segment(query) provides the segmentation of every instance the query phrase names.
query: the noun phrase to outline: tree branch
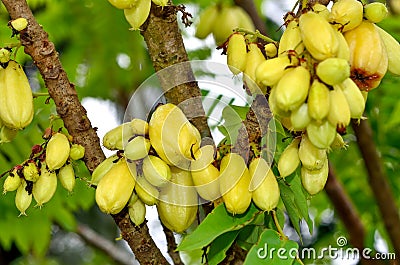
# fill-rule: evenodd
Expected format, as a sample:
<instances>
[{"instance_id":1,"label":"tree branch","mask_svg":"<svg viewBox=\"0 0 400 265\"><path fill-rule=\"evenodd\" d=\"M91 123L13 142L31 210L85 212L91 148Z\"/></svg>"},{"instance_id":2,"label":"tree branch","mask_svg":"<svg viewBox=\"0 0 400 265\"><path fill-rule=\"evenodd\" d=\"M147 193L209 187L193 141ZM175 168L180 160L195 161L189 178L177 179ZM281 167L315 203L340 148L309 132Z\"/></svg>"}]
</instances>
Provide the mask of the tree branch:
<instances>
[{"instance_id":1,"label":"tree branch","mask_svg":"<svg viewBox=\"0 0 400 265\"><path fill-rule=\"evenodd\" d=\"M173 262L174 265L184 265L180 257L179 252L176 252L177 245L175 240L174 233L169 229L160 221L161 224L165 235L166 236L167 246L167 251L171 258L172 258Z\"/></svg>"},{"instance_id":2,"label":"tree branch","mask_svg":"<svg viewBox=\"0 0 400 265\"><path fill-rule=\"evenodd\" d=\"M54 101L57 112L64 122L65 127L72 136L75 143L82 144L85 148L85 153L84 162L91 173L105 158L104 154L101 149L100 141L87 116L86 111L79 101L75 87L69 80L66 73L63 68L59 59L58 54L53 43L48 39L48 35L37 22L25 0L1 0L6 8L12 19L23 17L27 19L29 23L27 29L21 32L20 38L26 54L30 55L42 76L50 96ZM137 258L141 264L169 264L156 246L151 237L145 223L137 229L130 221L128 213L125 208L120 214L113 216L115 221L119 227L122 235L129 245Z\"/></svg>"},{"instance_id":3,"label":"tree branch","mask_svg":"<svg viewBox=\"0 0 400 265\"><path fill-rule=\"evenodd\" d=\"M377 202L382 218L384 224L392 244L396 257L400 257L400 219L397 206L382 166L380 157L377 150L372 136L373 132L368 120L361 120L359 124L354 120L352 124L353 129L357 138L357 143L365 164L367 171L368 171L369 183Z\"/></svg>"}]
</instances>

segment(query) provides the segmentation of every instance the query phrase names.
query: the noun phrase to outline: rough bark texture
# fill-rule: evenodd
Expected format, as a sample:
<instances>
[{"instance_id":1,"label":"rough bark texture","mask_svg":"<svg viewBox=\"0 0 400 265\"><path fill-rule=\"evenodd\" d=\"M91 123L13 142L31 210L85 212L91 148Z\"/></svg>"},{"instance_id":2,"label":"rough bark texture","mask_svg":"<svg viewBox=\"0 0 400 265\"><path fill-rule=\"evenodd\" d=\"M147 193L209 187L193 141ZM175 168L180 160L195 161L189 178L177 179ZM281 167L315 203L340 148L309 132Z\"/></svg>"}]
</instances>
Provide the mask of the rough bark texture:
<instances>
[{"instance_id":1,"label":"rough bark texture","mask_svg":"<svg viewBox=\"0 0 400 265\"><path fill-rule=\"evenodd\" d=\"M400 220L398 208L396 204L382 165L381 160L372 137L373 132L368 120L361 120L359 124L355 121L353 121L352 126L356 136L359 149L368 172L369 183L375 197L386 229L391 241L396 257L400 257Z\"/></svg>"},{"instance_id":2,"label":"rough bark texture","mask_svg":"<svg viewBox=\"0 0 400 265\"><path fill-rule=\"evenodd\" d=\"M81 104L79 100L74 86L68 79L59 59L58 54L53 43L49 41L48 35L37 22L25 0L1 0L6 8L12 19L23 17L27 19L29 23L28 28L21 33L21 42L24 47L24 52L31 56L33 60L44 80L50 96L54 101L57 112L63 120L66 128L73 137L74 142L85 146L85 155L84 160L87 167L92 172L99 163L103 161L105 157L100 145L100 141L86 114L86 111ZM138 228L134 226L130 220L126 210L113 217L121 231L123 238L127 241L136 257L141 264L169 264L154 243L145 224Z\"/></svg>"}]
</instances>

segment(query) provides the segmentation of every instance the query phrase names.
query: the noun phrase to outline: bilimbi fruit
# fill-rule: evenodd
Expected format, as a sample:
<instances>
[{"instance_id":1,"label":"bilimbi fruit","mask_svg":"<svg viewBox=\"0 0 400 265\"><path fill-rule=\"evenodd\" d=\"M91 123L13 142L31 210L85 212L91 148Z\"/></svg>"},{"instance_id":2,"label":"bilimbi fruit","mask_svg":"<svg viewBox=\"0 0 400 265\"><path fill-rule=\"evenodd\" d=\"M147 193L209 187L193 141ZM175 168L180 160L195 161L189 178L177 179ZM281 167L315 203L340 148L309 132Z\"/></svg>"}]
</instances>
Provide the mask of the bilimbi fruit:
<instances>
[{"instance_id":1,"label":"bilimbi fruit","mask_svg":"<svg viewBox=\"0 0 400 265\"><path fill-rule=\"evenodd\" d=\"M327 120L326 120L321 123L318 123L314 121L310 122L306 129L308 137L313 145L321 149L327 149L331 145L335 138L336 134L336 127L333 125Z\"/></svg>"},{"instance_id":2,"label":"bilimbi fruit","mask_svg":"<svg viewBox=\"0 0 400 265\"><path fill-rule=\"evenodd\" d=\"M299 154L298 155L299 150L299 146L300 140L301 139L295 138L285 149L282 153L278 162L278 170L281 177L284 178L290 175L296 170L300 163Z\"/></svg>"},{"instance_id":3,"label":"bilimbi fruit","mask_svg":"<svg viewBox=\"0 0 400 265\"><path fill-rule=\"evenodd\" d=\"M132 175L131 170L128 166L125 159L121 159L111 167L111 168L100 180L97 186L96 192L95 196L96 202L102 212L109 214L117 214L122 210L129 200L134 189L136 176Z\"/></svg>"},{"instance_id":4,"label":"bilimbi fruit","mask_svg":"<svg viewBox=\"0 0 400 265\"><path fill-rule=\"evenodd\" d=\"M151 206L156 204L159 196L159 192L157 188L152 185L142 176L138 176L136 180L135 190L138 197L147 205Z\"/></svg>"},{"instance_id":5,"label":"bilimbi fruit","mask_svg":"<svg viewBox=\"0 0 400 265\"><path fill-rule=\"evenodd\" d=\"M318 148L312 144L307 135L303 135L301 139L300 146L298 149L298 156L301 162L302 166L302 167L306 168L310 170L317 170L322 168L325 163L327 163L327 156L326 151L327 150Z\"/></svg>"},{"instance_id":6,"label":"bilimbi fruit","mask_svg":"<svg viewBox=\"0 0 400 265\"><path fill-rule=\"evenodd\" d=\"M23 17L19 18L18 18L14 20L10 21L10 24L13 29L17 31L21 31L27 28L28 24L28 22L26 18L21 18Z\"/></svg>"},{"instance_id":7,"label":"bilimbi fruit","mask_svg":"<svg viewBox=\"0 0 400 265\"><path fill-rule=\"evenodd\" d=\"M66 135L62 133L55 133L50 139L47 145L46 150L46 157L45 161L47 166L49 170L53 170L61 168L66 162L69 157L70 153L70 144L68 139Z\"/></svg>"},{"instance_id":8,"label":"bilimbi fruit","mask_svg":"<svg viewBox=\"0 0 400 265\"><path fill-rule=\"evenodd\" d=\"M8 62L9 60L10 62L10 58L11 54L10 50L5 48L1 48L0 51L0 63L4 63L3 64Z\"/></svg>"},{"instance_id":9,"label":"bilimbi fruit","mask_svg":"<svg viewBox=\"0 0 400 265\"><path fill-rule=\"evenodd\" d=\"M210 164L205 168L198 171L191 171L193 182L198 193L203 199L211 201L218 199L220 196L219 175L219 171L214 165Z\"/></svg>"},{"instance_id":10,"label":"bilimbi fruit","mask_svg":"<svg viewBox=\"0 0 400 265\"><path fill-rule=\"evenodd\" d=\"M194 159L191 163L190 167L190 171L194 172L197 171L202 170L208 167L208 165L212 163L214 159L215 150L213 145L203 145L194 155Z\"/></svg>"},{"instance_id":11,"label":"bilimbi fruit","mask_svg":"<svg viewBox=\"0 0 400 265\"><path fill-rule=\"evenodd\" d=\"M151 5L151 0L137 0L135 5L134 6L130 8L124 9L124 14L126 19L131 26L131 30L139 30L140 26L146 21L148 16L149 16Z\"/></svg>"},{"instance_id":12,"label":"bilimbi fruit","mask_svg":"<svg viewBox=\"0 0 400 265\"><path fill-rule=\"evenodd\" d=\"M341 83L335 86L343 92L344 97L345 97L349 107L350 113L350 117L354 119L360 119L362 116L364 112L365 106L365 101L363 96L362 93L354 82L349 78L348 78Z\"/></svg>"},{"instance_id":13,"label":"bilimbi fruit","mask_svg":"<svg viewBox=\"0 0 400 265\"><path fill-rule=\"evenodd\" d=\"M167 5L168 4L168 0L152 0L153 3L159 6L163 7Z\"/></svg>"},{"instance_id":14,"label":"bilimbi fruit","mask_svg":"<svg viewBox=\"0 0 400 265\"><path fill-rule=\"evenodd\" d=\"M270 169L266 161L262 158L256 158L250 163L249 168L250 175L252 179L261 179L261 182L255 189L252 193L252 199L255 204L261 209L265 211L270 211L277 207L280 197L280 192L278 183L272 169Z\"/></svg>"},{"instance_id":15,"label":"bilimbi fruit","mask_svg":"<svg viewBox=\"0 0 400 265\"><path fill-rule=\"evenodd\" d=\"M73 160L78 160L83 158L85 153L85 149L82 145L78 144L72 144L72 146L70 148L70 152L69 157Z\"/></svg>"},{"instance_id":16,"label":"bilimbi fruit","mask_svg":"<svg viewBox=\"0 0 400 265\"><path fill-rule=\"evenodd\" d=\"M130 137L131 133L130 135L131 130L129 126L129 123L124 123L120 125L107 132L103 137L102 144L103 142L103 146L110 150L123 150L124 141L125 142L127 142L127 139Z\"/></svg>"},{"instance_id":17,"label":"bilimbi fruit","mask_svg":"<svg viewBox=\"0 0 400 265\"><path fill-rule=\"evenodd\" d=\"M247 51L246 42L243 34L237 33L235 33L230 36L228 44L227 53L227 63L230 70L234 75L236 75L244 71L246 64L246 59Z\"/></svg>"},{"instance_id":18,"label":"bilimbi fruit","mask_svg":"<svg viewBox=\"0 0 400 265\"><path fill-rule=\"evenodd\" d=\"M255 73L256 81L266 86L272 86L278 83L278 82L282 77L285 73L286 69L294 64L296 60L293 57L293 60L286 55L282 55L282 56L266 60L261 63L257 68Z\"/></svg>"},{"instance_id":19,"label":"bilimbi fruit","mask_svg":"<svg viewBox=\"0 0 400 265\"><path fill-rule=\"evenodd\" d=\"M53 196L56 190L57 186L57 177L55 172L53 171L49 171L43 166L41 169L41 173L39 178L38 179L33 185L32 192L33 196L37 203L37 206L42 207L44 203L47 203Z\"/></svg>"},{"instance_id":20,"label":"bilimbi fruit","mask_svg":"<svg viewBox=\"0 0 400 265\"><path fill-rule=\"evenodd\" d=\"M142 136L137 136L132 139L132 140L128 142L124 149L124 153L126 158L132 160L138 160L143 158L147 156L151 145L149 140Z\"/></svg>"},{"instance_id":21,"label":"bilimbi fruit","mask_svg":"<svg viewBox=\"0 0 400 265\"><path fill-rule=\"evenodd\" d=\"M160 187L166 185L171 178L171 173L170 168L163 160L158 157L150 155L143 160L143 165L142 167L144 176L149 183L155 186Z\"/></svg>"},{"instance_id":22,"label":"bilimbi fruit","mask_svg":"<svg viewBox=\"0 0 400 265\"><path fill-rule=\"evenodd\" d=\"M75 173L72 164L68 163L69 164L65 164L59 171L57 175L59 180L61 184L68 192L72 192L75 186L76 182L75 177Z\"/></svg>"},{"instance_id":23,"label":"bilimbi fruit","mask_svg":"<svg viewBox=\"0 0 400 265\"><path fill-rule=\"evenodd\" d=\"M260 93L264 92L259 89L260 83L256 83L256 70L260 64L266 60L260 49L256 43L251 43L247 46L249 50L246 56L246 64L244 69L243 82L249 87L250 91L253 94ZM270 43L274 46L276 51L276 47L274 44Z\"/></svg>"},{"instance_id":24,"label":"bilimbi fruit","mask_svg":"<svg viewBox=\"0 0 400 265\"><path fill-rule=\"evenodd\" d=\"M103 177L113 166L119 159L119 157L115 154L107 158L98 165L93 172L92 175L90 182L89 181L90 185L98 185L99 182Z\"/></svg>"},{"instance_id":25,"label":"bilimbi fruit","mask_svg":"<svg viewBox=\"0 0 400 265\"><path fill-rule=\"evenodd\" d=\"M4 194L9 191L13 191L17 190L20 185L21 185L22 181L18 174L16 169L14 169L7 177L4 182L3 187L3 194Z\"/></svg>"},{"instance_id":26,"label":"bilimbi fruit","mask_svg":"<svg viewBox=\"0 0 400 265\"><path fill-rule=\"evenodd\" d=\"M198 22L196 28L195 36L200 39L205 39L210 33L211 35L214 26L214 22L217 17L219 12L218 9L217 5L211 5L208 7L200 14Z\"/></svg>"},{"instance_id":27,"label":"bilimbi fruit","mask_svg":"<svg viewBox=\"0 0 400 265\"><path fill-rule=\"evenodd\" d=\"M288 23L288 24L279 42L278 55L279 56L283 55L286 52L290 50L295 51L299 56L304 50L304 45L302 39L301 33L297 20L293 20Z\"/></svg>"},{"instance_id":28,"label":"bilimbi fruit","mask_svg":"<svg viewBox=\"0 0 400 265\"><path fill-rule=\"evenodd\" d=\"M25 180L29 181L36 182L39 177L39 171L37 166L35 162L31 161L24 165L24 166L22 171L24 176Z\"/></svg>"},{"instance_id":29,"label":"bilimbi fruit","mask_svg":"<svg viewBox=\"0 0 400 265\"><path fill-rule=\"evenodd\" d=\"M32 201L32 193L27 191L27 184L25 180L23 180L17 190L15 197L15 204L17 208L20 212L19 216L24 215L26 216L26 211L29 207Z\"/></svg>"},{"instance_id":30,"label":"bilimbi fruit","mask_svg":"<svg viewBox=\"0 0 400 265\"><path fill-rule=\"evenodd\" d=\"M119 9L128 9L133 7L137 4L138 0L108 0L110 4L111 4L115 7Z\"/></svg>"},{"instance_id":31,"label":"bilimbi fruit","mask_svg":"<svg viewBox=\"0 0 400 265\"><path fill-rule=\"evenodd\" d=\"M292 127L293 130L296 131L304 130L307 126L310 123L311 119L309 115L308 109L308 105L307 103L303 103L300 107L292 111L290 116L290 120Z\"/></svg>"},{"instance_id":32,"label":"bilimbi fruit","mask_svg":"<svg viewBox=\"0 0 400 265\"><path fill-rule=\"evenodd\" d=\"M250 177L248 169L244 160L239 154L234 153L230 153L222 158L220 166L220 192L226 207L227 211L233 214L241 214L245 212L249 206L251 202L252 195L249 189L250 181Z\"/></svg>"},{"instance_id":33,"label":"bilimbi fruit","mask_svg":"<svg viewBox=\"0 0 400 265\"><path fill-rule=\"evenodd\" d=\"M157 205L157 208L161 222L169 229L174 232L181 233L187 229L194 221L196 219L198 207L198 200L197 193L193 185L192 177L190 172L172 166L171 171L172 175L171 182L161 189L159 196L159 201Z\"/></svg>"},{"instance_id":34,"label":"bilimbi fruit","mask_svg":"<svg viewBox=\"0 0 400 265\"><path fill-rule=\"evenodd\" d=\"M388 10L385 5L385 4L378 2L372 2L374 3L370 3L364 6L364 17L369 21L374 23L378 23L382 21L388 14Z\"/></svg>"},{"instance_id":35,"label":"bilimbi fruit","mask_svg":"<svg viewBox=\"0 0 400 265\"><path fill-rule=\"evenodd\" d=\"M21 66L16 62L11 60L5 69L0 67L0 118L5 126L11 129L20 130L24 128L30 124L33 118L34 113L32 92L27 78Z\"/></svg>"},{"instance_id":36,"label":"bilimbi fruit","mask_svg":"<svg viewBox=\"0 0 400 265\"><path fill-rule=\"evenodd\" d=\"M347 60L339 58L328 58L318 64L316 68L316 73L319 79L325 83L332 86L335 85L339 84L345 80L346 79L350 77L350 66Z\"/></svg>"},{"instance_id":37,"label":"bilimbi fruit","mask_svg":"<svg viewBox=\"0 0 400 265\"><path fill-rule=\"evenodd\" d=\"M144 222L146 213L146 208L144 202L143 203L139 197L138 199L133 202L128 204L128 211L130 219L130 220L137 226L141 225Z\"/></svg>"},{"instance_id":38,"label":"bilimbi fruit","mask_svg":"<svg viewBox=\"0 0 400 265\"><path fill-rule=\"evenodd\" d=\"M143 136L148 135L149 130L149 126L147 122L141 119L135 118L128 123L128 125L133 136L134 135L139 135Z\"/></svg>"},{"instance_id":39,"label":"bilimbi fruit","mask_svg":"<svg viewBox=\"0 0 400 265\"><path fill-rule=\"evenodd\" d=\"M326 118L329 112L329 106L330 102L329 95L329 90L327 86L316 79L314 79L311 86L309 91L307 105L308 103L308 108L309 116L313 119L317 121L321 121Z\"/></svg>"},{"instance_id":40,"label":"bilimbi fruit","mask_svg":"<svg viewBox=\"0 0 400 265\"><path fill-rule=\"evenodd\" d=\"M399 42L383 29L375 25L376 28L384 44L385 48L387 52L388 60L388 71L396 75L400 75L400 46Z\"/></svg>"},{"instance_id":41,"label":"bilimbi fruit","mask_svg":"<svg viewBox=\"0 0 400 265\"><path fill-rule=\"evenodd\" d=\"M18 130L11 129L1 124L2 123L0 120L0 144L3 143L7 143L12 141L13 140L14 140L18 133Z\"/></svg>"},{"instance_id":42,"label":"bilimbi fruit","mask_svg":"<svg viewBox=\"0 0 400 265\"><path fill-rule=\"evenodd\" d=\"M362 3L356 0L337 0L333 5L331 11L331 23L336 27L343 32L356 28L362 21L363 17L363 7Z\"/></svg>"},{"instance_id":43,"label":"bilimbi fruit","mask_svg":"<svg viewBox=\"0 0 400 265\"><path fill-rule=\"evenodd\" d=\"M343 92L340 88L341 87L335 87L334 85L334 89L329 92L330 103L329 105L330 107L329 112L327 118L330 123L340 129L343 128L347 127L347 126L350 122L351 117L350 108L345 96Z\"/></svg>"},{"instance_id":44,"label":"bilimbi fruit","mask_svg":"<svg viewBox=\"0 0 400 265\"><path fill-rule=\"evenodd\" d=\"M321 169L314 170L310 170L304 167L301 168L301 178L302 184L305 189L310 195L314 195L322 191L326 183L328 176L329 168L328 161L325 162Z\"/></svg>"}]
</instances>

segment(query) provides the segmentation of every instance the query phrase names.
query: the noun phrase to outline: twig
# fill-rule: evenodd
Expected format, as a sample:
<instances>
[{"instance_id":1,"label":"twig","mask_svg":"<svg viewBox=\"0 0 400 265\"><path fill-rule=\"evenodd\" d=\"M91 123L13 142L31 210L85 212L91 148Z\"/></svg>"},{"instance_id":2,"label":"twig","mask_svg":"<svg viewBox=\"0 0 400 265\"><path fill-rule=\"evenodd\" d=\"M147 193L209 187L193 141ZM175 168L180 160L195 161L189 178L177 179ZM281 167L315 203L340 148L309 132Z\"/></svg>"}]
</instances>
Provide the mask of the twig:
<instances>
[{"instance_id":1,"label":"twig","mask_svg":"<svg viewBox=\"0 0 400 265\"><path fill-rule=\"evenodd\" d=\"M234 1L236 5L241 7L242 8L248 13L252 20L257 30L259 30L263 35L267 35L267 30L265 22L259 15L256 7L253 0L234 0Z\"/></svg>"},{"instance_id":2,"label":"twig","mask_svg":"<svg viewBox=\"0 0 400 265\"><path fill-rule=\"evenodd\" d=\"M393 247L396 257L400 257L400 219L397 206L382 165L380 157L377 150L372 136L373 132L368 120L361 120L358 125L355 120L352 124L353 129L357 138L357 143L365 164L367 171L368 171L369 183L377 202L382 218L384 224Z\"/></svg>"},{"instance_id":3,"label":"twig","mask_svg":"<svg viewBox=\"0 0 400 265\"><path fill-rule=\"evenodd\" d=\"M165 236L166 236L167 246L167 251L171 258L172 258L174 265L184 265L184 264L181 259L179 254L180 253L175 251L177 247L177 246L173 232L163 225L162 222L161 222Z\"/></svg>"},{"instance_id":4,"label":"twig","mask_svg":"<svg viewBox=\"0 0 400 265\"><path fill-rule=\"evenodd\" d=\"M29 23L27 29L21 32L20 39L26 53L31 56L34 62L42 76L50 96L54 100L58 115L63 119L65 127L73 137L74 142L80 144L85 147L85 153L84 162L91 173L105 158L100 145L100 141L87 116L86 111L79 101L74 85L70 82L65 71L62 66L54 45L48 38L48 34L43 29L37 22L25 0L2 0L3 3L12 19L23 17L27 19ZM145 224L139 228L135 228L130 221L127 211L122 211L120 214L113 216L115 221L119 227L124 238L128 243L135 255L141 264L169 264L154 243Z\"/></svg>"},{"instance_id":5,"label":"twig","mask_svg":"<svg viewBox=\"0 0 400 265\"><path fill-rule=\"evenodd\" d=\"M129 255L114 244L110 241L86 225L82 224L78 224L77 228L76 233L89 244L98 249L104 252L108 256L116 262L123 265L132 265L133 257Z\"/></svg>"}]
</instances>

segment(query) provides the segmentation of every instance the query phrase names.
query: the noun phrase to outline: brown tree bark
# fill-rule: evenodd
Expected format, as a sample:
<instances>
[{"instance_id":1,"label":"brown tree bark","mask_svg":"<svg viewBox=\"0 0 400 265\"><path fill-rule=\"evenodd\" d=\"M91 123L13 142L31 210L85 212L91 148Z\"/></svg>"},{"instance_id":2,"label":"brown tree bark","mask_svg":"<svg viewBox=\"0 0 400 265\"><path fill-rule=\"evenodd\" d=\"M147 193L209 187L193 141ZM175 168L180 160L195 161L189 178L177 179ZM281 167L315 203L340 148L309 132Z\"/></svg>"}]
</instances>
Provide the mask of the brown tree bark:
<instances>
[{"instance_id":1,"label":"brown tree bark","mask_svg":"<svg viewBox=\"0 0 400 265\"><path fill-rule=\"evenodd\" d=\"M101 149L100 141L86 114L86 111L79 101L74 85L70 82L61 64L54 44L48 39L48 35L37 22L25 0L2 0L9 14L12 19L23 17L27 19L29 23L27 29L22 31L20 37L25 53L31 56L34 62L42 76L49 93L55 104L58 115L63 119L65 127L72 136L75 143L85 146L85 153L84 162L91 173L105 158L104 154ZM126 209L113 217L120 230L123 237L128 243L136 257L141 264L168 264L165 258L155 244L148 231L146 224L143 224L139 227L135 227L130 220Z\"/></svg>"}]
</instances>

